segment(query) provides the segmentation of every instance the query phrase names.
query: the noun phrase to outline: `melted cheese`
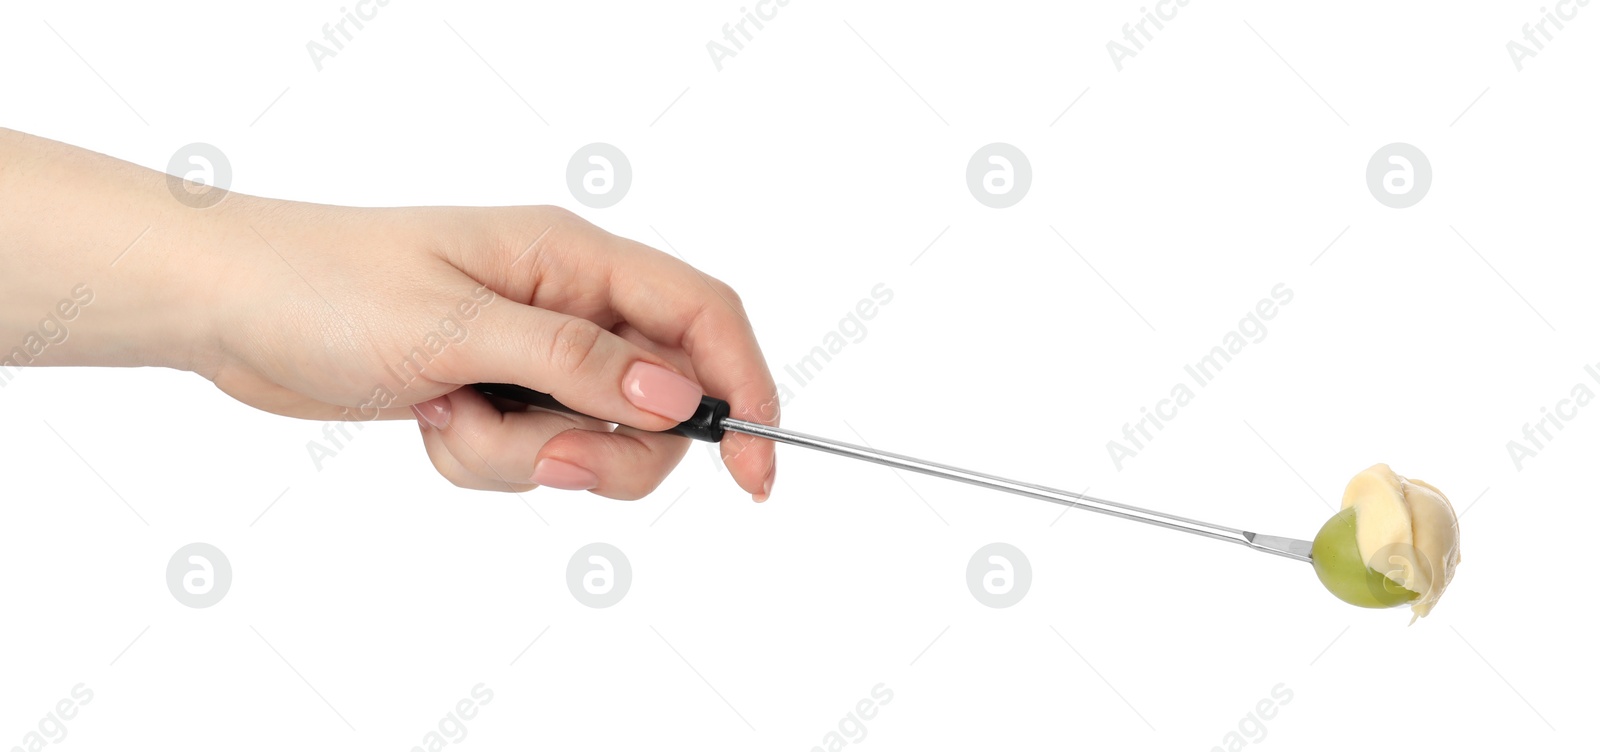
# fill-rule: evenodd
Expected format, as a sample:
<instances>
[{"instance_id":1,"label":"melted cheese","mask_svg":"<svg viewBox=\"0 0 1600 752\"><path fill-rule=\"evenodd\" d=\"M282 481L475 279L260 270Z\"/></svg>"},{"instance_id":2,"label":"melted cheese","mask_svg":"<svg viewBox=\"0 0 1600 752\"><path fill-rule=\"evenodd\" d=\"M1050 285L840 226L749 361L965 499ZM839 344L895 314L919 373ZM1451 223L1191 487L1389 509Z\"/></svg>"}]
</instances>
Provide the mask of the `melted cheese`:
<instances>
[{"instance_id":1,"label":"melted cheese","mask_svg":"<svg viewBox=\"0 0 1600 752\"><path fill-rule=\"evenodd\" d=\"M1455 513L1446 497L1437 489L1427 483L1398 476L1387 465L1380 463L1360 473L1351 480L1344 493L1342 508L1355 508L1357 545L1363 559L1369 567L1387 576L1398 584L1421 595L1412 603L1413 619L1429 614L1451 580L1459 560L1459 530Z\"/></svg>"}]
</instances>

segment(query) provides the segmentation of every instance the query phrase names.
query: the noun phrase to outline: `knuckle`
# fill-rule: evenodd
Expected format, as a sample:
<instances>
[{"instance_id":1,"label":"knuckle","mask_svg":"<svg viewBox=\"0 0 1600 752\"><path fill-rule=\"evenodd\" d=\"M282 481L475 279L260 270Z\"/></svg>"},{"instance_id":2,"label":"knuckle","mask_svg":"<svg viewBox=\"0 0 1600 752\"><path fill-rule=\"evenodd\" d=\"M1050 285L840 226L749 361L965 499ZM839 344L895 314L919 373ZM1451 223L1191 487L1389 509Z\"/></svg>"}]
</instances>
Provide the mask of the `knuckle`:
<instances>
[{"instance_id":1,"label":"knuckle","mask_svg":"<svg viewBox=\"0 0 1600 752\"><path fill-rule=\"evenodd\" d=\"M465 458L457 457L457 463L461 469L460 475L466 480L482 484L484 480L493 477L493 471L484 459L474 455Z\"/></svg>"},{"instance_id":2,"label":"knuckle","mask_svg":"<svg viewBox=\"0 0 1600 752\"><path fill-rule=\"evenodd\" d=\"M744 302L742 298L736 290L731 286L719 280L713 278L709 280L712 290L737 310L742 313L745 311Z\"/></svg>"},{"instance_id":3,"label":"knuckle","mask_svg":"<svg viewBox=\"0 0 1600 752\"><path fill-rule=\"evenodd\" d=\"M427 454L431 464L439 475L450 481L453 469L452 465L441 457L438 452L430 451Z\"/></svg>"},{"instance_id":4,"label":"knuckle","mask_svg":"<svg viewBox=\"0 0 1600 752\"><path fill-rule=\"evenodd\" d=\"M556 205L540 205L532 208L533 213L539 218L556 226L570 226L587 223L579 215L564 207Z\"/></svg>"},{"instance_id":5,"label":"knuckle","mask_svg":"<svg viewBox=\"0 0 1600 752\"><path fill-rule=\"evenodd\" d=\"M464 461L447 447L429 445L427 454L431 463L440 476L456 487L468 490L522 493L537 487L530 483L512 483L503 479L487 461L475 458Z\"/></svg>"},{"instance_id":6,"label":"knuckle","mask_svg":"<svg viewBox=\"0 0 1600 752\"><path fill-rule=\"evenodd\" d=\"M427 454L432 464L439 475L456 487L471 489L471 476L457 460L445 450L431 451Z\"/></svg>"},{"instance_id":7,"label":"knuckle","mask_svg":"<svg viewBox=\"0 0 1600 752\"><path fill-rule=\"evenodd\" d=\"M493 468L488 465L487 461L473 451L459 452L447 446L441 453L447 456L436 459L435 465L446 478L459 487L480 490L493 487L486 484L487 480L495 477Z\"/></svg>"},{"instance_id":8,"label":"knuckle","mask_svg":"<svg viewBox=\"0 0 1600 752\"><path fill-rule=\"evenodd\" d=\"M546 360L560 375L573 376L582 373L597 351L603 331L596 323L580 318L570 318L557 327L551 336L546 353Z\"/></svg>"},{"instance_id":9,"label":"knuckle","mask_svg":"<svg viewBox=\"0 0 1600 752\"><path fill-rule=\"evenodd\" d=\"M502 245L501 252L509 259L526 264L531 260L535 266L547 266L561 251L580 244L585 229L592 226L578 215L561 207L552 205L504 207L495 209Z\"/></svg>"},{"instance_id":10,"label":"knuckle","mask_svg":"<svg viewBox=\"0 0 1600 752\"><path fill-rule=\"evenodd\" d=\"M530 224L544 227L548 236L547 241L554 245L567 246L582 244L585 238L591 237L599 228L575 213L565 208L554 205L535 207L529 220Z\"/></svg>"}]
</instances>

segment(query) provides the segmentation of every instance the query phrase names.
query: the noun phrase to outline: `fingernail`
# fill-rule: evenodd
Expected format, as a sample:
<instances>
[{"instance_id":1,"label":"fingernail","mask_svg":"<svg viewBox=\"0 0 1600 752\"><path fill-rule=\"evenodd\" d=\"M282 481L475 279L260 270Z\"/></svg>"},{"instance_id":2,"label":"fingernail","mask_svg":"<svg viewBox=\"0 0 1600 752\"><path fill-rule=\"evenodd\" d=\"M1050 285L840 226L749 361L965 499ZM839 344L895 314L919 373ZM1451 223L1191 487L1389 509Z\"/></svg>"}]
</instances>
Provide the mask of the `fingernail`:
<instances>
[{"instance_id":1,"label":"fingernail","mask_svg":"<svg viewBox=\"0 0 1600 752\"><path fill-rule=\"evenodd\" d=\"M774 484L776 467L775 468L775 458L773 464L769 469L765 478L762 491L753 497L755 502L766 502L770 497L772 488Z\"/></svg>"},{"instance_id":2,"label":"fingernail","mask_svg":"<svg viewBox=\"0 0 1600 752\"><path fill-rule=\"evenodd\" d=\"M688 379L663 367L641 361L632 365L625 375L622 384L623 391L627 399L638 408L674 420L683 421L693 416L699 407L703 394L699 387Z\"/></svg>"},{"instance_id":3,"label":"fingernail","mask_svg":"<svg viewBox=\"0 0 1600 752\"><path fill-rule=\"evenodd\" d=\"M411 406L412 412L422 421L436 429L444 429L450 424L451 416L451 406L448 396L441 396Z\"/></svg>"},{"instance_id":4,"label":"fingernail","mask_svg":"<svg viewBox=\"0 0 1600 752\"><path fill-rule=\"evenodd\" d=\"M565 490L588 490L597 486L600 480L593 472L574 464L554 458L546 458L538 461L535 465L531 480L536 485Z\"/></svg>"}]
</instances>

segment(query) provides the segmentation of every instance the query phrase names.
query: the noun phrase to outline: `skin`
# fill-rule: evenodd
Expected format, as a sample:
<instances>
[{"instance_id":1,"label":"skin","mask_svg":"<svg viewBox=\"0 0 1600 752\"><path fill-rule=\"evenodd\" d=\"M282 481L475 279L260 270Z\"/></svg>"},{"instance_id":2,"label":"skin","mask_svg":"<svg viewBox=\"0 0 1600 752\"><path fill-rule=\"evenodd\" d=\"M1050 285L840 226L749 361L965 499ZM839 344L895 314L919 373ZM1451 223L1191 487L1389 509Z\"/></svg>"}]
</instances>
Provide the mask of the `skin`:
<instances>
[{"instance_id":1,"label":"skin","mask_svg":"<svg viewBox=\"0 0 1600 752\"><path fill-rule=\"evenodd\" d=\"M533 488L536 463L551 458L584 468L598 478L593 494L631 500L652 492L686 452L689 440L657 433L678 421L638 406L623 389L630 368L640 362L668 368L730 403L732 417L776 425L777 392L740 299L730 287L659 251L608 233L556 207L432 207L368 209L308 204L231 193L213 207L198 210L175 199L165 174L59 143L0 128L0 358L38 329L41 319L81 284L93 289L94 300L70 321L70 338L43 351L31 365L159 366L196 372L244 404L281 415L322 421L376 418L417 420L428 457L445 478L463 488L521 492ZM760 501L768 498L775 473L775 453L769 441L729 434L720 448L734 481ZM512 382L548 393L600 421L537 411L503 411L464 384ZM462 325L466 335L428 361L420 377L397 378L395 369L468 300L486 299ZM392 400L374 401L375 389L393 394Z\"/></svg>"}]
</instances>

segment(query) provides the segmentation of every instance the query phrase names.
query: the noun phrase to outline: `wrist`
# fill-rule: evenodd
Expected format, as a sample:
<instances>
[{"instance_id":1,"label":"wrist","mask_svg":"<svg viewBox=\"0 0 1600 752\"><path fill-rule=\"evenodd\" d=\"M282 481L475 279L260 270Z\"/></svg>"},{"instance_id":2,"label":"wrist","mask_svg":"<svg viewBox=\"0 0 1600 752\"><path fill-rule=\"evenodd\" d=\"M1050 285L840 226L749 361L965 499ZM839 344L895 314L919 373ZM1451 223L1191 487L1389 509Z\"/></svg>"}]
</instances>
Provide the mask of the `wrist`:
<instances>
[{"instance_id":1,"label":"wrist","mask_svg":"<svg viewBox=\"0 0 1600 752\"><path fill-rule=\"evenodd\" d=\"M124 239L106 243L109 252L92 254L98 266L86 274L95 290L92 351L98 365L167 367L212 376L229 358L223 334L236 320L240 300L267 293L259 269L262 254L248 243L260 239L251 233L245 208L261 199L228 193L219 204L199 209L172 196L165 174L153 173L145 186L128 197L130 210L109 220L106 236Z\"/></svg>"},{"instance_id":2,"label":"wrist","mask_svg":"<svg viewBox=\"0 0 1600 752\"><path fill-rule=\"evenodd\" d=\"M222 369L238 366L250 367L249 354L260 346L262 338L275 334L266 314L288 305L283 284L292 284L285 277L299 274L285 262L278 247L281 202L231 192L219 203L207 209L193 209L174 202L178 216L171 223L177 235L166 256L148 270L149 287L179 304L155 310L141 328L150 334L151 355L164 362L148 363L192 371L213 380Z\"/></svg>"}]
</instances>

